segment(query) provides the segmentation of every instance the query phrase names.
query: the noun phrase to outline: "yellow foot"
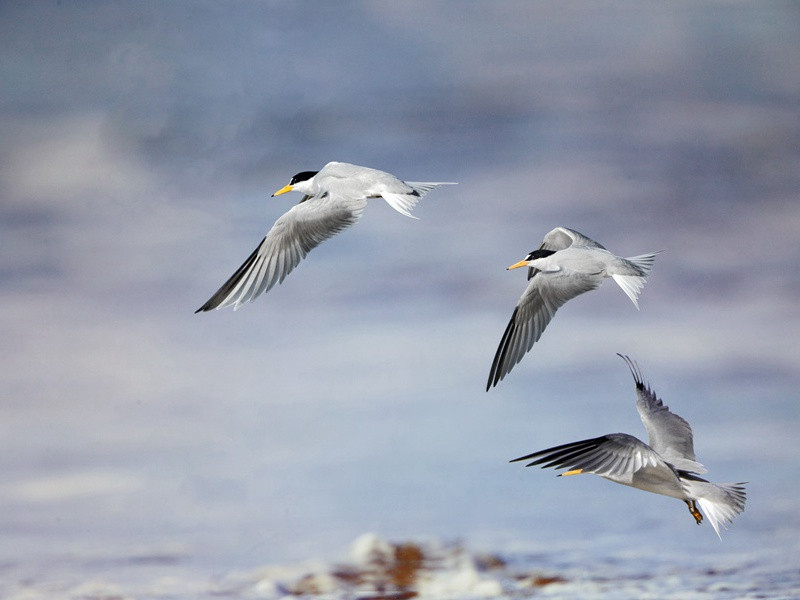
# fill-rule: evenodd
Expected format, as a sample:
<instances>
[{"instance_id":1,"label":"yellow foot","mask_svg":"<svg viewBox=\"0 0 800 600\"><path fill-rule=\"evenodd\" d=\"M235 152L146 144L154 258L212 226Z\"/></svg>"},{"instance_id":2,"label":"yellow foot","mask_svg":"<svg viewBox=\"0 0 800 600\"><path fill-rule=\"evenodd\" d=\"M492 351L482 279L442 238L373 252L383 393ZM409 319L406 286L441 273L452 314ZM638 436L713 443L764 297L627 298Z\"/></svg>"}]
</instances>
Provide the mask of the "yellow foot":
<instances>
[{"instance_id":1,"label":"yellow foot","mask_svg":"<svg viewBox=\"0 0 800 600\"><path fill-rule=\"evenodd\" d=\"M696 506L695 500L688 501L690 500L685 500L690 512L695 519L697 524L700 525L703 519L703 515L699 511Z\"/></svg>"}]
</instances>

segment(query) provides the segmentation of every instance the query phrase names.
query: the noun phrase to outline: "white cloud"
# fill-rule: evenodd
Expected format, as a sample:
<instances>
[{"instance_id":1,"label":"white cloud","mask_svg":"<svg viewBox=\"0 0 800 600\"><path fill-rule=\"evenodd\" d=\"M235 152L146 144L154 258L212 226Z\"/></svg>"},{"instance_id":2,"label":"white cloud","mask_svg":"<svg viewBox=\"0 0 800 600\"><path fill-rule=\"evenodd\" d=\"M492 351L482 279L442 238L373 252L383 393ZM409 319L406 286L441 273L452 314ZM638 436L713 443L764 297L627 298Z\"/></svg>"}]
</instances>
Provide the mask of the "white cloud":
<instances>
[{"instance_id":1,"label":"white cloud","mask_svg":"<svg viewBox=\"0 0 800 600\"><path fill-rule=\"evenodd\" d=\"M129 494L142 487L143 483L139 478L133 475L114 470L88 470L64 473L41 477L31 478L16 482L7 483L0 487L0 493L16 500L39 503L64 501L84 497L114 494Z\"/></svg>"},{"instance_id":2,"label":"white cloud","mask_svg":"<svg viewBox=\"0 0 800 600\"><path fill-rule=\"evenodd\" d=\"M29 119L18 121L11 131L5 131L6 155L0 171L0 177L11 193L10 200L29 205L84 201L94 197L126 197L142 193L150 187L152 179L146 168L133 153L121 146L112 136L103 113L96 112L72 116L58 116L42 120Z\"/></svg>"}]
</instances>

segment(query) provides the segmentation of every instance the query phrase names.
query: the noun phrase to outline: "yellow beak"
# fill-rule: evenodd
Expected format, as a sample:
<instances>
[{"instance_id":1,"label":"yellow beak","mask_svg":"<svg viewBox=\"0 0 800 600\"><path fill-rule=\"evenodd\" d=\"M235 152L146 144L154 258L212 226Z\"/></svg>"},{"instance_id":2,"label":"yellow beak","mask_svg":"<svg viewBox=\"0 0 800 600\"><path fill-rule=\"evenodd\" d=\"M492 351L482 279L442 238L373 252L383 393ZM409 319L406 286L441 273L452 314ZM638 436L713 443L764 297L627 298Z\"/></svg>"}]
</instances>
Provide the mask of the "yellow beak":
<instances>
[{"instance_id":1,"label":"yellow beak","mask_svg":"<svg viewBox=\"0 0 800 600\"><path fill-rule=\"evenodd\" d=\"M519 268L526 267L528 266L528 264L526 260L522 260L518 262L506 268L508 270Z\"/></svg>"},{"instance_id":2,"label":"yellow beak","mask_svg":"<svg viewBox=\"0 0 800 600\"><path fill-rule=\"evenodd\" d=\"M560 474L560 476L568 476L580 474L583 472L583 469L574 469Z\"/></svg>"},{"instance_id":3,"label":"yellow beak","mask_svg":"<svg viewBox=\"0 0 800 600\"><path fill-rule=\"evenodd\" d=\"M293 190L293 186L291 185L287 185L272 194L272 197L278 196L284 194Z\"/></svg>"}]
</instances>

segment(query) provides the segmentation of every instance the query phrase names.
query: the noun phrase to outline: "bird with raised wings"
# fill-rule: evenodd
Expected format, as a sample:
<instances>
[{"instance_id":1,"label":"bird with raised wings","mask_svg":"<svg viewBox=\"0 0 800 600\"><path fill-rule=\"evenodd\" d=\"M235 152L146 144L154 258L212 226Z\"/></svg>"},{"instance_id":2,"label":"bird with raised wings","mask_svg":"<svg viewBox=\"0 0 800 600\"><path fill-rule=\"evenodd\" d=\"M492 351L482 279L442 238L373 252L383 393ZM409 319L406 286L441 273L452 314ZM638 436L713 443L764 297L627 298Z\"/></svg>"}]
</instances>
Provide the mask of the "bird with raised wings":
<instances>
[{"instance_id":1,"label":"bird with raised wings","mask_svg":"<svg viewBox=\"0 0 800 600\"><path fill-rule=\"evenodd\" d=\"M196 312L206 311L232 306L235 310L245 303L250 302L282 281L314 247L358 221L369 199L382 198L393 208L404 215L413 218L411 211L420 199L433 189L442 185L453 185L453 182L404 182L388 172L342 162L329 162L319 171L306 171L296 174L288 184L274 193L273 197L295 190L303 194L300 202L278 218L260 244L230 278Z\"/></svg>"},{"instance_id":2,"label":"bird with raised wings","mask_svg":"<svg viewBox=\"0 0 800 600\"><path fill-rule=\"evenodd\" d=\"M576 475L584 473L595 474L611 481L643 490L680 499L685 502L698 525L703 521L703 511L720 538L720 525L726 526L744 510L746 498L745 483L714 484L700 477L707 470L697 461L694 450L692 430L688 422L670 410L649 386L645 384L638 366L629 357L620 355L629 367L635 383L637 397L636 406L649 437L649 445L629 434L617 433L556 446L514 459L510 462L535 459L526 465L568 469L558 476Z\"/></svg>"},{"instance_id":3,"label":"bird with raised wings","mask_svg":"<svg viewBox=\"0 0 800 600\"><path fill-rule=\"evenodd\" d=\"M486 388L487 391L505 377L539 339L560 306L579 295L598 288L605 278L613 278L638 309L638 298L658 252L627 258L616 256L599 244L579 232L563 227L557 227L549 232L538 249L531 252L522 260L507 268L514 269L527 266L529 284L515 307L508 325L502 337L492 363Z\"/></svg>"}]
</instances>

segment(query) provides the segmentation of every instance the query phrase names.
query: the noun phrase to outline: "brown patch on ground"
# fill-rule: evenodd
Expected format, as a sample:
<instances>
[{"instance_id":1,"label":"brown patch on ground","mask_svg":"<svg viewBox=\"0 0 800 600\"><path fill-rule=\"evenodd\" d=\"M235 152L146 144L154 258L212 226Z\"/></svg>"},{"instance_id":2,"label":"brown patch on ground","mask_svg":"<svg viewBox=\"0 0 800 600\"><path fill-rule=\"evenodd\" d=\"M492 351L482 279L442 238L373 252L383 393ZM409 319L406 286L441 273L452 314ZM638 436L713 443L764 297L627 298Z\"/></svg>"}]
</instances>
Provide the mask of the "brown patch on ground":
<instances>
[{"instance_id":1,"label":"brown patch on ground","mask_svg":"<svg viewBox=\"0 0 800 600\"><path fill-rule=\"evenodd\" d=\"M359 595L359 600L408 600L417 596L417 593L412 591L407 591L405 592L390 592L386 594L382 595L366 596Z\"/></svg>"},{"instance_id":2,"label":"brown patch on ground","mask_svg":"<svg viewBox=\"0 0 800 600\"><path fill-rule=\"evenodd\" d=\"M543 587L555 583L565 583L568 581L562 577L556 576L535 576L532 581L532 586L537 587Z\"/></svg>"},{"instance_id":3,"label":"brown patch on ground","mask_svg":"<svg viewBox=\"0 0 800 600\"><path fill-rule=\"evenodd\" d=\"M417 593L413 588L421 571L426 567L426 556L421 546L413 543L391 544L389 552L375 553L363 567L347 566L339 566L325 574L310 574L300 578L290 587L289 592L297 596L307 595L312 596L328 593L333 582L335 589L361 590L359 597L365 600L406 600L416 597Z\"/></svg>"},{"instance_id":4,"label":"brown patch on ground","mask_svg":"<svg viewBox=\"0 0 800 600\"><path fill-rule=\"evenodd\" d=\"M506 568L507 562L502 557L492 554L488 554L484 555L476 556L476 564L479 570L484 571L498 570Z\"/></svg>"},{"instance_id":5,"label":"brown patch on ground","mask_svg":"<svg viewBox=\"0 0 800 600\"><path fill-rule=\"evenodd\" d=\"M288 586L289 593L296 596L319 596L334 592L355 594L362 600L409 600L418 596L417 587L426 574L434 573L448 561L448 557L457 557L463 550L459 547L443 550L434 550L413 542L397 543L384 542L373 546L357 564L335 565L331 570L319 573L311 573L301 577ZM553 584L566 583L567 579L554 575L546 575L520 572L510 567L507 561L500 556L486 553L474 557L474 565L478 572L495 571L516 582L516 593L530 594L532 588L540 588Z\"/></svg>"},{"instance_id":6,"label":"brown patch on ground","mask_svg":"<svg viewBox=\"0 0 800 600\"><path fill-rule=\"evenodd\" d=\"M399 544L394 547L394 560L386 569L386 573L391 583L401 590L405 590L414 584L418 575L419 571L423 568L425 556L421 548L417 545L409 543Z\"/></svg>"},{"instance_id":7,"label":"brown patch on ground","mask_svg":"<svg viewBox=\"0 0 800 600\"><path fill-rule=\"evenodd\" d=\"M360 570L354 567L344 566L340 566L331 572L331 576L337 580L349 586L356 586L361 585L364 581L364 573Z\"/></svg>"}]
</instances>

